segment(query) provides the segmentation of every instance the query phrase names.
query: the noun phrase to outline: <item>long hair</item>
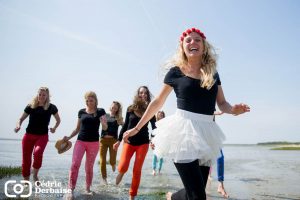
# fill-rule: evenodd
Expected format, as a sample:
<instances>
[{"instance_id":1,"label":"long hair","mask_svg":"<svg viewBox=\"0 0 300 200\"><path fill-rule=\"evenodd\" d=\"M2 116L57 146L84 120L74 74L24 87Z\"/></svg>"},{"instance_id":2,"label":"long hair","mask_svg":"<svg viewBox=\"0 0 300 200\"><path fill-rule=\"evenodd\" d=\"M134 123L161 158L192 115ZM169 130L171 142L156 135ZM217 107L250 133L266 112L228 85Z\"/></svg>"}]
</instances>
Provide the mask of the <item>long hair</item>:
<instances>
[{"instance_id":1,"label":"long hair","mask_svg":"<svg viewBox=\"0 0 300 200\"><path fill-rule=\"evenodd\" d=\"M130 112L134 111L141 115L146 111L147 107L151 101L152 97L152 96L147 86L140 86L137 91L135 96L134 97L133 103L130 107L129 105L128 111ZM144 88L146 91L147 97L146 101L143 101L139 96L139 92L141 88Z\"/></svg>"},{"instance_id":2,"label":"long hair","mask_svg":"<svg viewBox=\"0 0 300 200\"><path fill-rule=\"evenodd\" d=\"M85 100L89 99L87 98L90 97L92 98L95 99L95 109L97 109L98 103L98 101L96 93L92 91L87 91L89 92L86 92L84 96Z\"/></svg>"},{"instance_id":3,"label":"long hair","mask_svg":"<svg viewBox=\"0 0 300 200\"><path fill-rule=\"evenodd\" d=\"M46 92L47 96L46 102L45 103L43 107L45 111L46 110L49 108L50 104L50 92L48 88L46 87L40 87L38 90L38 91L37 95L33 98L29 104L32 109L34 109L38 107L39 103L38 98L39 94L41 91Z\"/></svg>"},{"instance_id":4,"label":"long hair","mask_svg":"<svg viewBox=\"0 0 300 200\"><path fill-rule=\"evenodd\" d=\"M116 121L117 119L118 124L123 124L122 110L122 106L120 102L116 101L113 101L113 105L114 104L118 106L118 109L115 115Z\"/></svg>"},{"instance_id":5,"label":"long hair","mask_svg":"<svg viewBox=\"0 0 300 200\"><path fill-rule=\"evenodd\" d=\"M203 41L204 48L201 60L201 66L199 66L200 70L199 77L201 79L200 86L209 90L213 85L215 83L214 76L216 74L217 70L216 71L217 64L216 59L217 61L217 55L215 50L213 46L205 39L201 40ZM168 69L172 67L178 66L181 70L182 69L188 64L188 60L186 55L183 49L183 42L180 41L179 45L175 53L163 66Z\"/></svg>"},{"instance_id":6,"label":"long hair","mask_svg":"<svg viewBox=\"0 0 300 200\"><path fill-rule=\"evenodd\" d=\"M160 120L160 119L165 118L165 112L163 111L158 111L155 117L156 117L156 121ZM159 119L159 113L160 114L164 115L162 116L163 117Z\"/></svg>"}]
</instances>

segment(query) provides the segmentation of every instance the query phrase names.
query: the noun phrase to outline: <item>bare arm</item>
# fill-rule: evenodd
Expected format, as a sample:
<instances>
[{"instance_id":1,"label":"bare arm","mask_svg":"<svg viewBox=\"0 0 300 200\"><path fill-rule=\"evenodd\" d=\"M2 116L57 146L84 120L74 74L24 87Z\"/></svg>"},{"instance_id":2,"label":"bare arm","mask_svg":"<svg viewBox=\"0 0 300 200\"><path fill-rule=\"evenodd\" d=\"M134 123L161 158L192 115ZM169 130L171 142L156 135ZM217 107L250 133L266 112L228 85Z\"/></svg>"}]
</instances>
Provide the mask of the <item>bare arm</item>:
<instances>
[{"instance_id":1,"label":"bare arm","mask_svg":"<svg viewBox=\"0 0 300 200\"><path fill-rule=\"evenodd\" d=\"M81 127L80 123L80 119L78 119L76 128L74 129L69 137L68 136L64 136L63 140L69 140L78 134L80 130L80 125Z\"/></svg>"},{"instance_id":2,"label":"bare arm","mask_svg":"<svg viewBox=\"0 0 300 200\"><path fill-rule=\"evenodd\" d=\"M113 148L116 152L117 151L119 146L122 141L123 137L123 133L127 130L129 122L129 112L126 112L125 122L123 123L122 128L120 131L118 138L118 141L114 143Z\"/></svg>"},{"instance_id":3,"label":"bare arm","mask_svg":"<svg viewBox=\"0 0 300 200\"><path fill-rule=\"evenodd\" d=\"M17 122L16 126L14 130L16 133L20 130L22 123L28 116L28 114L24 112L20 118Z\"/></svg>"},{"instance_id":4,"label":"bare arm","mask_svg":"<svg viewBox=\"0 0 300 200\"><path fill-rule=\"evenodd\" d=\"M166 99L172 90L173 88L170 86L166 84L165 83L161 91L157 97L150 103L146 110L141 119L136 126L136 127L125 132L123 137L124 141L124 142L128 142L128 138L137 134L142 127L156 114L163 105Z\"/></svg>"},{"instance_id":5,"label":"bare arm","mask_svg":"<svg viewBox=\"0 0 300 200\"><path fill-rule=\"evenodd\" d=\"M220 86L219 84L218 88L217 99L217 103L220 110L224 113L226 113L236 115L242 114L250 111L250 107L247 105L242 103L231 106L226 100L223 91L221 84Z\"/></svg>"},{"instance_id":6,"label":"bare arm","mask_svg":"<svg viewBox=\"0 0 300 200\"><path fill-rule=\"evenodd\" d=\"M100 121L102 126L102 130L106 131L108 127L107 123L107 119L105 115L104 115L100 117Z\"/></svg>"},{"instance_id":7,"label":"bare arm","mask_svg":"<svg viewBox=\"0 0 300 200\"><path fill-rule=\"evenodd\" d=\"M222 115L224 113L221 111L216 111L215 110L214 115Z\"/></svg>"},{"instance_id":8,"label":"bare arm","mask_svg":"<svg viewBox=\"0 0 300 200\"><path fill-rule=\"evenodd\" d=\"M56 133L55 132L57 128L60 124L61 120L59 115L58 112L54 115L54 117L56 121L56 123L53 128L50 128L50 132L52 133Z\"/></svg>"},{"instance_id":9,"label":"bare arm","mask_svg":"<svg viewBox=\"0 0 300 200\"><path fill-rule=\"evenodd\" d=\"M233 114L231 110L232 110L232 106L227 102L224 95L223 90L221 85L218 85L217 101L217 104L221 112L222 111L224 113Z\"/></svg>"}]
</instances>

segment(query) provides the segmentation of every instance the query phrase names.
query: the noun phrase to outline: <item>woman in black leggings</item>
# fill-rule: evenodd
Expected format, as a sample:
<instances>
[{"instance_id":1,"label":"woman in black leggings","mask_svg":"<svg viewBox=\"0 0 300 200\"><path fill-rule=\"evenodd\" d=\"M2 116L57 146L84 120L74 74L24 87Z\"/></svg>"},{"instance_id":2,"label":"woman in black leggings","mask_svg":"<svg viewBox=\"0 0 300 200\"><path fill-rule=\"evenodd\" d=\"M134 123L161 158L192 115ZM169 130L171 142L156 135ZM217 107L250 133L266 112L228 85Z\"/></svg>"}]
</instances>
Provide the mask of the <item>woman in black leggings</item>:
<instances>
[{"instance_id":1,"label":"woman in black leggings","mask_svg":"<svg viewBox=\"0 0 300 200\"><path fill-rule=\"evenodd\" d=\"M153 133L155 136L153 140L155 147L154 153L159 157L168 157L172 158L185 188L173 194L167 193L167 199L184 200L184 199L201 200L206 199L205 188L211 162L216 160L220 155L220 150L225 137L219 127L213 120L214 113L216 102L221 112L237 115L250 111L250 107L245 104L239 104L232 106L227 102L224 96L219 76L216 69L216 58L212 46L208 43L204 34L198 29L193 28L185 31L180 38L179 47L173 58L168 64L172 65L165 77L164 81L164 85L160 93L150 104L138 124L132 129L127 131L123 137L124 141L128 141L128 138L134 136L153 115L161 108L169 94L174 89L177 99L177 108L176 113L161 120L156 123L157 128Z\"/></svg>"}]
</instances>

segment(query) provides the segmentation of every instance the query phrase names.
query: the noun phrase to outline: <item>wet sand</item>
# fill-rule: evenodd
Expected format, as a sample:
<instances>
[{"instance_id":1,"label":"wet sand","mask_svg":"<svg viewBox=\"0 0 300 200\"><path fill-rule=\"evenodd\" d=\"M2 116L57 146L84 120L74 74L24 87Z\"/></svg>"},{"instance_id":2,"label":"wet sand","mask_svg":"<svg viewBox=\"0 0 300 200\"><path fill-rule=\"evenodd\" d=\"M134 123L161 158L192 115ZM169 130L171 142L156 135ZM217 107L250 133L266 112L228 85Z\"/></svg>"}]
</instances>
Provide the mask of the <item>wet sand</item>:
<instances>
[{"instance_id":1,"label":"wet sand","mask_svg":"<svg viewBox=\"0 0 300 200\"><path fill-rule=\"evenodd\" d=\"M299 187L300 173L300 151L273 151L268 147L253 145L252 146L246 145L226 145L223 150L225 158L225 187L232 200L246 200L250 199L255 200L262 200L266 199L283 200L283 199L292 200L300 199L300 191ZM140 186L137 199L154 200L165 199L164 194L168 191L174 192L183 187L176 170L171 160L166 159L164 163L161 175L153 176L151 166L152 152L150 149L144 164ZM98 157L94 169L94 176L92 189L95 193L93 196L85 195L84 192L85 185L84 160L82 162L78 178L77 186L75 192L75 199L128 199L128 193L131 181L132 173L132 161L130 167L119 186L114 184L117 173L112 172L110 165L107 165L108 177L108 185L104 185L100 178L98 161ZM60 181L63 188L67 188L68 173L71 163L72 149L62 155L58 155L54 148L54 144L50 142L47 147L44 156L44 161L43 166L40 172L40 180ZM21 159L20 145L19 142L8 142L0 141L1 155L0 165L20 165ZM213 165L212 180L207 187L208 200L216 200L223 199L217 192L216 168ZM4 185L7 180L21 180L21 176L15 176L8 178L0 179L0 187L4 188ZM0 199L6 198L5 197L3 188L0 194ZM38 196L30 199L45 199L45 196ZM57 199L64 199L58 196Z\"/></svg>"}]
</instances>

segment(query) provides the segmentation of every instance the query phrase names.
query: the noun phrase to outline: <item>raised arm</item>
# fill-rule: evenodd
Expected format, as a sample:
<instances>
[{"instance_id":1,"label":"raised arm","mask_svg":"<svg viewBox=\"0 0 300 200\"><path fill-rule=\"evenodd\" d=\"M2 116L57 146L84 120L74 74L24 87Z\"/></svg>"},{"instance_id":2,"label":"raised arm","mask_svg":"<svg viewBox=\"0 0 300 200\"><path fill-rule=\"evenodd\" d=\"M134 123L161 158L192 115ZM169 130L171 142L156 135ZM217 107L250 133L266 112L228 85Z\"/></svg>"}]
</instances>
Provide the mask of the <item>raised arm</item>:
<instances>
[{"instance_id":1,"label":"raised arm","mask_svg":"<svg viewBox=\"0 0 300 200\"><path fill-rule=\"evenodd\" d=\"M108 128L107 120L106 115L102 115L100 118L101 126L102 126L102 130L106 131Z\"/></svg>"},{"instance_id":2,"label":"raised arm","mask_svg":"<svg viewBox=\"0 0 300 200\"><path fill-rule=\"evenodd\" d=\"M243 103L237 104L233 106L231 106L226 100L223 91L221 84L220 86L219 84L218 88L217 99L217 103L220 110L224 113L226 113L236 115L242 114L250 111L250 107L247 105Z\"/></svg>"},{"instance_id":3,"label":"raised arm","mask_svg":"<svg viewBox=\"0 0 300 200\"><path fill-rule=\"evenodd\" d=\"M24 112L20 118L17 122L16 126L14 130L16 133L20 130L22 123L28 116L28 114Z\"/></svg>"},{"instance_id":4,"label":"raised arm","mask_svg":"<svg viewBox=\"0 0 300 200\"><path fill-rule=\"evenodd\" d=\"M166 84L165 83L161 91L157 97L156 96L152 102L151 100L151 102L147 108L141 119L136 126L136 127L125 132L123 136L124 142L129 142L128 139L129 137L133 136L138 133L141 128L155 115L163 105L166 99L172 90L173 88L170 86Z\"/></svg>"}]
</instances>

